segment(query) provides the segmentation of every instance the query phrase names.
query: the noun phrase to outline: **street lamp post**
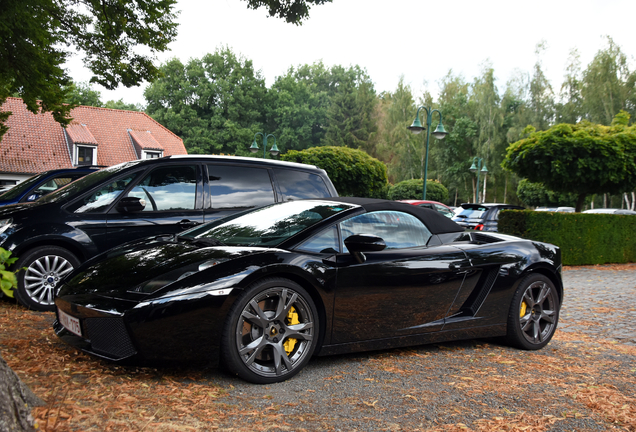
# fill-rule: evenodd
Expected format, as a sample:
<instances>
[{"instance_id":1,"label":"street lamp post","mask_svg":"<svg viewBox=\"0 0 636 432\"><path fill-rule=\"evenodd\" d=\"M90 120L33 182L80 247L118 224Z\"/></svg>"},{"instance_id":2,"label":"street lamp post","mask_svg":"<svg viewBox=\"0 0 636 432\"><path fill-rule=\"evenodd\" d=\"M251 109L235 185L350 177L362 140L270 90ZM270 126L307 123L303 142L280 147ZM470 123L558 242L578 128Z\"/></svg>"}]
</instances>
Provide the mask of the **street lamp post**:
<instances>
[{"instance_id":1,"label":"street lamp post","mask_svg":"<svg viewBox=\"0 0 636 432\"><path fill-rule=\"evenodd\" d=\"M255 153L259 151L259 147L256 141L256 136L261 135L263 139L263 158L266 158L267 141L270 136L274 139L274 143L270 151L271 156L276 156L279 154L279 150L276 144L276 137L272 134L265 134L261 132L257 132L254 137L254 141L250 147L250 152Z\"/></svg>"},{"instance_id":2,"label":"street lamp post","mask_svg":"<svg viewBox=\"0 0 636 432\"><path fill-rule=\"evenodd\" d=\"M476 202L479 203L479 182L480 172L485 174L489 173L484 163L482 168L483 159L476 156L473 159L472 165L469 169L472 173L477 172L476 195Z\"/></svg>"},{"instance_id":3,"label":"street lamp post","mask_svg":"<svg viewBox=\"0 0 636 432\"><path fill-rule=\"evenodd\" d=\"M423 200L426 200L427 178L427 171L429 151L429 140L432 121L432 116L434 112L438 113L440 118L438 126L432 134L437 139L443 139L448 133L445 129L442 123L442 115L440 111L436 109L433 110L429 107L420 106L417 110L416 117L412 124L408 129L415 134L418 134L426 129L426 152L424 169L423 190ZM427 114L426 124L426 128L421 125L419 116L421 108L425 110Z\"/></svg>"}]
</instances>

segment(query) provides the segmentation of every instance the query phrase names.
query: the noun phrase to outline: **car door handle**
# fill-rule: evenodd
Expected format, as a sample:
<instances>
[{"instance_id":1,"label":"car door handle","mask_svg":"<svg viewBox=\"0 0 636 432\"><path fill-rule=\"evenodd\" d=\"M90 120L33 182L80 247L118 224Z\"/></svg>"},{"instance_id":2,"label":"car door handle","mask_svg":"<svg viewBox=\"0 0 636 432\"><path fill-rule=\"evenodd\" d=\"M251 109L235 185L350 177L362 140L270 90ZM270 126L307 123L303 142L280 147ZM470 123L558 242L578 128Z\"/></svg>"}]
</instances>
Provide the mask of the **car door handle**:
<instances>
[{"instance_id":1,"label":"car door handle","mask_svg":"<svg viewBox=\"0 0 636 432\"><path fill-rule=\"evenodd\" d=\"M177 225L185 229L188 228L194 227L201 224L200 223L200 222L193 221L185 219L177 223Z\"/></svg>"},{"instance_id":2,"label":"car door handle","mask_svg":"<svg viewBox=\"0 0 636 432\"><path fill-rule=\"evenodd\" d=\"M457 274L465 274L470 272L470 267L467 265L462 266L461 264L450 263L449 268L450 270Z\"/></svg>"}]
</instances>

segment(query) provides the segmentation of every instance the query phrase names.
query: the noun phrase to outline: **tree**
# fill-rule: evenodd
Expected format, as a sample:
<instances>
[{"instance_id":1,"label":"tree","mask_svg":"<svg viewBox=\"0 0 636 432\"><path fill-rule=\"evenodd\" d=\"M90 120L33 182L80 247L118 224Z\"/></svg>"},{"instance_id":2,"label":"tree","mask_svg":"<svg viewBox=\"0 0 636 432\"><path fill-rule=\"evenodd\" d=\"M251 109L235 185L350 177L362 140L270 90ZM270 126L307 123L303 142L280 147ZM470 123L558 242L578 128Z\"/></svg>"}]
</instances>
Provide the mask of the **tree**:
<instances>
[{"instance_id":1,"label":"tree","mask_svg":"<svg viewBox=\"0 0 636 432\"><path fill-rule=\"evenodd\" d=\"M301 25L303 20L309 17L310 4L319 5L329 2L329 3L333 0L244 0L248 2L248 8L255 9L262 7L267 7L268 9L269 16L281 18L285 19L287 23L292 23L297 25Z\"/></svg>"},{"instance_id":2,"label":"tree","mask_svg":"<svg viewBox=\"0 0 636 432\"><path fill-rule=\"evenodd\" d=\"M423 193L423 179L409 179L401 182L391 187L388 194L388 198L392 200L421 200ZM449 193L447 188L439 182L434 180L427 180L427 200L442 202L447 202L449 198Z\"/></svg>"},{"instance_id":3,"label":"tree","mask_svg":"<svg viewBox=\"0 0 636 432\"><path fill-rule=\"evenodd\" d=\"M316 147L300 151L292 150L281 156L281 160L315 165L325 170L341 196L351 196L375 198L386 198L388 186L386 165L380 161L360 150L343 147L325 146L323 147Z\"/></svg>"},{"instance_id":4,"label":"tree","mask_svg":"<svg viewBox=\"0 0 636 432\"><path fill-rule=\"evenodd\" d=\"M64 103L74 106L82 105L87 106L102 107L101 94L99 91L94 90L88 82L83 82L77 83L71 82L66 88L67 93L64 99Z\"/></svg>"},{"instance_id":5,"label":"tree","mask_svg":"<svg viewBox=\"0 0 636 432\"><path fill-rule=\"evenodd\" d=\"M519 183L517 189L517 197L527 206L537 207L541 206L548 207L558 207L562 206L571 207L575 207L578 197L572 193L561 193L552 191L547 189L540 183L533 183L523 178Z\"/></svg>"},{"instance_id":6,"label":"tree","mask_svg":"<svg viewBox=\"0 0 636 432\"><path fill-rule=\"evenodd\" d=\"M68 114L73 106L64 104L64 100L69 91L70 78L62 66L75 51L83 52L85 65L95 74L89 82L100 84L109 89L113 89L122 84L127 87L137 85L144 80L154 80L160 71L152 64L156 53L165 51L177 34L176 14L173 10L176 0L147 1L128 2L124 0L79 2L68 0L3 0L0 12L0 105L9 95L21 96L30 112L51 112L56 121L66 125L70 121ZM148 54L140 54L140 47L144 47Z\"/></svg>"},{"instance_id":7,"label":"tree","mask_svg":"<svg viewBox=\"0 0 636 432\"><path fill-rule=\"evenodd\" d=\"M147 103L146 112L157 121L182 138L189 153L202 154L226 154L249 155L249 147L257 132L268 132L263 129L263 103L266 93L265 83L260 73L255 71L252 62L242 57L238 57L228 47L215 50L215 54L206 54L202 59L191 59L185 66L179 59L173 59L161 66L163 76L148 86L144 93Z\"/></svg>"},{"instance_id":8,"label":"tree","mask_svg":"<svg viewBox=\"0 0 636 432\"><path fill-rule=\"evenodd\" d=\"M541 182L546 188L557 192L577 194L576 211L581 211L586 196L595 193L622 193L636 188L636 126L627 126L629 115L622 111L615 118L610 127L584 121L577 124L558 124L545 131L534 131L526 138L511 144L501 166L532 182Z\"/></svg>"},{"instance_id":9,"label":"tree","mask_svg":"<svg viewBox=\"0 0 636 432\"><path fill-rule=\"evenodd\" d=\"M566 68L566 74L560 90L560 101L556 106L556 121L559 123L567 123L574 124L584 118L583 99L581 93L581 82L580 57L577 49L571 49Z\"/></svg>"},{"instance_id":10,"label":"tree","mask_svg":"<svg viewBox=\"0 0 636 432\"><path fill-rule=\"evenodd\" d=\"M617 113L621 110L628 112L631 116L636 116L636 72L630 72L626 55L621 50L608 35L608 48L599 51L583 73L582 88L581 92L584 99L584 107L586 111L588 120L608 126Z\"/></svg>"}]
</instances>

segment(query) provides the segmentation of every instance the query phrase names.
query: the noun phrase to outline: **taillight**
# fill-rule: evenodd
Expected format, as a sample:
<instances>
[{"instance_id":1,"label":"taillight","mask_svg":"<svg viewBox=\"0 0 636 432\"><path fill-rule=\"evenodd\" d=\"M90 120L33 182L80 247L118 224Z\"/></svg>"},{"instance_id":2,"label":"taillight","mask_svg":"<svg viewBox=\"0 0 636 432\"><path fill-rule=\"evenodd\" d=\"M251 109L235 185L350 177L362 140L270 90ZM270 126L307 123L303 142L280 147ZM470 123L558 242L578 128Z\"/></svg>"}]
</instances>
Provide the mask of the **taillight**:
<instances>
[{"instance_id":1,"label":"taillight","mask_svg":"<svg viewBox=\"0 0 636 432\"><path fill-rule=\"evenodd\" d=\"M484 225L483 224L479 224L477 225L476 225L474 229L477 230L483 231L482 230L484 229Z\"/></svg>"}]
</instances>

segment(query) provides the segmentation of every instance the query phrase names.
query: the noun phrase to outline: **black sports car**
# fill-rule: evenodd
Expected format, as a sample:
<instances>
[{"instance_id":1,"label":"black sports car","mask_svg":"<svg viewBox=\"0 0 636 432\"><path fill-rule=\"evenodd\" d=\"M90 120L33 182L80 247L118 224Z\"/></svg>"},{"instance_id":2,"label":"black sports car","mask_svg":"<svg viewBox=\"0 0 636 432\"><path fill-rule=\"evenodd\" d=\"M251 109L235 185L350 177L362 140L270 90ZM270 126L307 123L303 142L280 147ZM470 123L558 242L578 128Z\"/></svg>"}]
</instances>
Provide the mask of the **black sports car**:
<instances>
[{"instance_id":1,"label":"black sports car","mask_svg":"<svg viewBox=\"0 0 636 432\"><path fill-rule=\"evenodd\" d=\"M128 243L90 260L66 278L55 301L57 309L56 333L67 343L101 357L117 361L131 358L180 360L188 358L218 361L246 380L257 383L280 382L298 373L314 354L324 355L482 337L504 337L509 343L523 349L538 349L548 344L556 329L563 292L559 247L495 233L468 232L438 212L398 202L357 198L336 198L285 202L237 214L174 235L156 236Z\"/></svg>"}]
</instances>

